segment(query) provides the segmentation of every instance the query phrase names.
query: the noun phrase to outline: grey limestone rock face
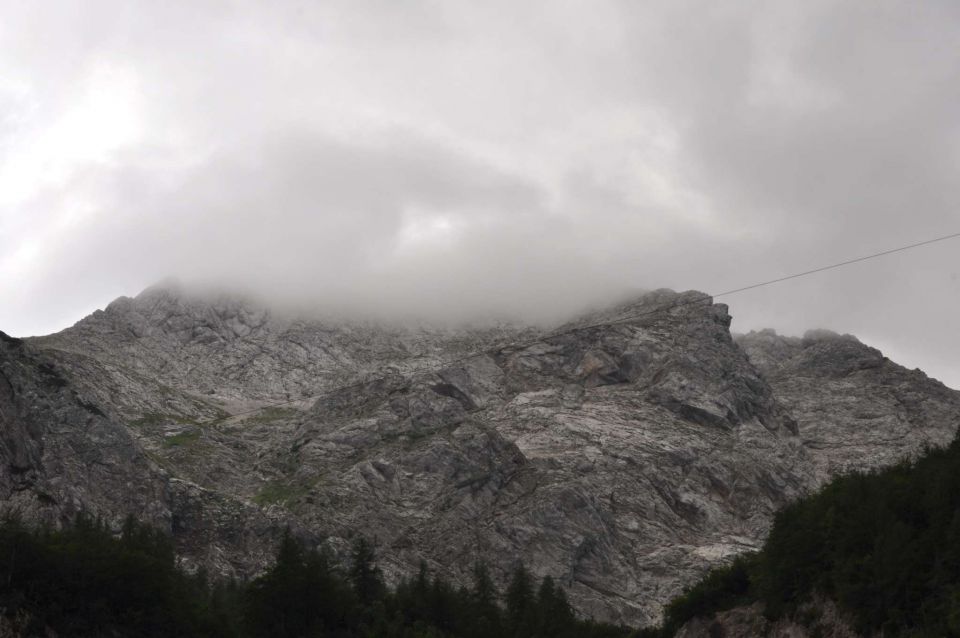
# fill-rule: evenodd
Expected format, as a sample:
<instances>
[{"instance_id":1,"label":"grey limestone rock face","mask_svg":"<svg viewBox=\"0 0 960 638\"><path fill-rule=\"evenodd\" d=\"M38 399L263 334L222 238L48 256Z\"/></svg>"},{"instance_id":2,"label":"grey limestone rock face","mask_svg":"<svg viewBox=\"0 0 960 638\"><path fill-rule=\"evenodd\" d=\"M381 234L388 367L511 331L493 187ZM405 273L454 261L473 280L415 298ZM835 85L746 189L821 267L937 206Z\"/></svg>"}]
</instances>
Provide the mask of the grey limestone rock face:
<instances>
[{"instance_id":1,"label":"grey limestone rock face","mask_svg":"<svg viewBox=\"0 0 960 638\"><path fill-rule=\"evenodd\" d=\"M483 559L501 581L520 560L537 576L551 575L565 587L578 611L602 619L643 625L659 620L662 605L714 564L761 544L777 508L820 485L835 473L890 463L952 438L960 411L960 395L919 373L903 370L854 338L816 332L796 340L767 331L732 337L728 308L699 293L661 290L551 330L507 325L453 329L356 324L281 316L242 300L201 298L158 287L115 302L59 334L25 341L0 341L0 420L3 426L0 499L34 511L37 518L63 517L81 507L119 518L130 512L172 531L185 564L245 578L267 565L283 528L344 554L358 533L375 539L385 573L391 578L414 571L420 560L452 579L467 583L473 562Z\"/></svg>"},{"instance_id":2,"label":"grey limestone rock face","mask_svg":"<svg viewBox=\"0 0 960 638\"><path fill-rule=\"evenodd\" d=\"M248 301L227 297L204 298L174 289L150 288L135 298L121 298L60 333L36 339L37 344L64 354L91 357L104 366L120 389L116 396L131 412L163 406L148 403L159 399L189 415L207 410L216 413L216 405L275 400L306 399L328 388L342 385L390 364L404 371L437 364L441 358L481 348L494 340L513 337L515 331L497 328L469 331L396 328L369 323L333 323L277 314Z\"/></svg>"},{"instance_id":3,"label":"grey limestone rock face","mask_svg":"<svg viewBox=\"0 0 960 638\"><path fill-rule=\"evenodd\" d=\"M260 508L251 507L229 521L218 520L243 504L235 500L176 480L109 403L103 403L83 389L96 384L95 378L77 382L77 375L88 372L86 365L72 370L56 357L26 341L9 337L0 331L0 513L15 514L29 522L41 522L57 526L68 522L81 512L98 518L118 532L128 514L177 535L188 567L192 557L226 575L249 575L251 563L263 567L272 559L272 547L286 523L286 516L267 516ZM198 548L191 513L200 510L196 517L216 541ZM256 544L233 537L231 530L256 530Z\"/></svg>"},{"instance_id":4,"label":"grey limestone rock face","mask_svg":"<svg viewBox=\"0 0 960 638\"><path fill-rule=\"evenodd\" d=\"M835 474L884 466L921 453L924 448L946 445L953 438L960 420L960 394L916 370L911 371L892 362L875 349L863 344L854 337L823 331L810 331L802 338L782 337L770 330L739 336L737 341L769 382L777 397L797 421L799 433L805 447L811 451L818 479L822 481Z\"/></svg>"},{"instance_id":5,"label":"grey limestone rock face","mask_svg":"<svg viewBox=\"0 0 960 638\"><path fill-rule=\"evenodd\" d=\"M0 501L5 511L19 514L29 520L41 520L53 524L63 523L82 511L99 516L117 527L129 513L153 524L168 527L170 518L170 500L163 477L125 427L112 418L109 407L99 405L71 384L67 372L30 344L0 333L0 461L4 465L0 475Z\"/></svg>"}]
</instances>

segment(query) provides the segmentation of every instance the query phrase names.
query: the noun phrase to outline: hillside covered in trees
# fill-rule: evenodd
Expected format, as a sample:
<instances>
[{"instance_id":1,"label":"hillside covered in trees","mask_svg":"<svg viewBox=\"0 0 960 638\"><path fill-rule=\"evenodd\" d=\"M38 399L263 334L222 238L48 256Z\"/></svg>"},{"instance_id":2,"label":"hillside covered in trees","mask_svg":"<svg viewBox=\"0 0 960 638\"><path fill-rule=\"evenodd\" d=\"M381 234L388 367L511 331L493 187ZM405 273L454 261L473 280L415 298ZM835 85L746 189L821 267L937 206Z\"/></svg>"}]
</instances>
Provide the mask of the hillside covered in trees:
<instances>
[{"instance_id":1,"label":"hillside covered in trees","mask_svg":"<svg viewBox=\"0 0 960 638\"><path fill-rule=\"evenodd\" d=\"M456 587L428 573L426 567L393 588L386 586L377 567L373 546L362 537L355 542L348 568L338 567L325 553L305 547L288 533L282 542L273 568L249 583L211 582L203 572L189 575L178 569L169 537L129 518L119 538L90 518L81 517L64 530L29 529L13 518L0 523L0 636L201 636L213 638L392 637L398 638L575 637L615 638L631 635L628 629L577 619L562 589L548 577L539 582L520 565L505 592L498 591L484 565L475 565L473 587Z\"/></svg>"},{"instance_id":2,"label":"hillside covered in trees","mask_svg":"<svg viewBox=\"0 0 960 638\"><path fill-rule=\"evenodd\" d=\"M670 637L691 618L711 618L716 612L761 602L767 619L797 616L802 606L817 597L833 602L858 634L891 636L960 636L960 439L948 447L929 451L918 460L868 474L854 474L835 479L822 490L779 511L771 533L761 552L736 559L729 567L715 570L667 607L662 634Z\"/></svg>"}]
</instances>

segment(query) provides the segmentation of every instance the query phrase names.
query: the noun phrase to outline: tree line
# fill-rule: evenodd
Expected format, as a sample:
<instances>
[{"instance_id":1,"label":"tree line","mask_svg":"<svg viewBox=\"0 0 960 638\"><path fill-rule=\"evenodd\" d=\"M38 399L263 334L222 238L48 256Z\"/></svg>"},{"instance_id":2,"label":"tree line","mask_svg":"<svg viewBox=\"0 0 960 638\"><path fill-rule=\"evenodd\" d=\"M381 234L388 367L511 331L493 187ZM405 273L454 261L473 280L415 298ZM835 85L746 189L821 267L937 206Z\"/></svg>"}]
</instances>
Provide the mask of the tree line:
<instances>
[{"instance_id":1,"label":"tree line","mask_svg":"<svg viewBox=\"0 0 960 638\"><path fill-rule=\"evenodd\" d=\"M514 570L507 589L500 592L482 562L474 566L471 586L455 586L425 567L389 588L378 568L373 544L361 537L354 543L348 564L341 568L327 552L305 546L288 532L282 539L274 565L262 575L247 582L212 580L202 571L189 575L178 567L171 538L152 527L128 518L119 537L95 520L83 515L63 529L31 528L10 517L0 523L0 634L29 636L111 636L243 638L371 637L398 638L560 638L571 637L620 638L633 635L628 628L579 619L573 611L562 588L548 577L538 581L522 564Z\"/></svg>"},{"instance_id":2,"label":"tree line","mask_svg":"<svg viewBox=\"0 0 960 638\"><path fill-rule=\"evenodd\" d=\"M672 636L687 621L737 606L761 602L768 618L796 617L815 596L833 601L862 635L907 636L960 636L960 440L883 471L846 475L778 512L764 548L714 570L666 606L662 627L637 630L577 618L560 586L549 577L539 580L521 565L516 568L505 591L499 591L484 564L475 565L471 586L455 586L424 566L392 587L387 586L377 565L374 547L362 537L355 542L347 566L338 565L328 553L305 546L288 533L284 536L272 568L247 583L211 579L202 571L191 575L179 569L170 537L130 518L117 537L102 524L84 515L63 529L28 528L13 517L0 521L0 635L125 636L197 636L215 638L305 637L464 638L658 638Z\"/></svg>"},{"instance_id":3,"label":"tree line","mask_svg":"<svg viewBox=\"0 0 960 638\"><path fill-rule=\"evenodd\" d=\"M860 635L905 636L960 636L960 440L954 440L947 448L929 450L921 457L881 471L853 474L837 478L816 493L780 510L775 519L770 535L759 553L739 557L731 565L716 569L667 606L661 635L669 636L693 617L709 618L718 611L760 601L769 620L789 617L817 624L802 607L816 597L833 601Z\"/></svg>"}]
</instances>

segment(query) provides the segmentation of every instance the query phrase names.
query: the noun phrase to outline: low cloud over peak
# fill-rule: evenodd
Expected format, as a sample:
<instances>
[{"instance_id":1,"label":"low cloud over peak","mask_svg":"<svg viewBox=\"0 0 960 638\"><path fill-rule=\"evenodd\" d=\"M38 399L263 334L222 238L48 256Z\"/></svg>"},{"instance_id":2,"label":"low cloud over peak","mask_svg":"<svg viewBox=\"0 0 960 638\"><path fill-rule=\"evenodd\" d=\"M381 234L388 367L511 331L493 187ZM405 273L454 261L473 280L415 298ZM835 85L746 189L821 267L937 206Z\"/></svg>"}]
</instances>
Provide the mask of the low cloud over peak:
<instances>
[{"instance_id":1,"label":"low cloud over peak","mask_svg":"<svg viewBox=\"0 0 960 638\"><path fill-rule=\"evenodd\" d=\"M102 2L7 3L0 21L0 237L0 328L19 335L55 331L121 294L133 294L164 276L237 287L307 303L374 313L439 317L510 316L545 321L641 288L724 290L957 230L960 81L960 17L954 3L855 5L840 2L715 4L711 3L406 3L402 12L387 2L180 4ZM960 311L956 246L937 246L730 298L737 329L772 326L795 335L818 325L857 334L958 385L960 373L946 353L960 351L960 340L947 319Z\"/></svg>"}]
</instances>

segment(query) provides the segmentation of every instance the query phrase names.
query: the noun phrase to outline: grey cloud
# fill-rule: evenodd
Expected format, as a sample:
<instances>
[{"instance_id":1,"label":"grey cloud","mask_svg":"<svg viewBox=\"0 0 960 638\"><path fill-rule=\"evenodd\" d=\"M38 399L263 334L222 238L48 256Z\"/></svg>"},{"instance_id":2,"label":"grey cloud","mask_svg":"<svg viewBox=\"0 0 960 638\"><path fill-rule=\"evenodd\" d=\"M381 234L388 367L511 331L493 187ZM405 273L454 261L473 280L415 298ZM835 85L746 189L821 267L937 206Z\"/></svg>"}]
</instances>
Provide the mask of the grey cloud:
<instances>
[{"instance_id":1,"label":"grey cloud","mask_svg":"<svg viewBox=\"0 0 960 638\"><path fill-rule=\"evenodd\" d=\"M0 174L35 164L11 187L0 180L0 280L0 328L22 333L54 330L120 294L130 294L167 275L247 287L330 309L449 319L497 315L548 321L640 288L667 286L716 292L960 229L958 208L960 19L955 3L741 2L403 3L374 2L180 3L126 4L105 1L53 5L11 4L3 8L0 97ZM819 325L872 338L906 360L960 385L960 337L949 321L960 310L957 247L945 244L729 298L737 329L772 326L793 334ZM131 113L128 133L89 154L76 130L115 102Z\"/></svg>"}]
</instances>

